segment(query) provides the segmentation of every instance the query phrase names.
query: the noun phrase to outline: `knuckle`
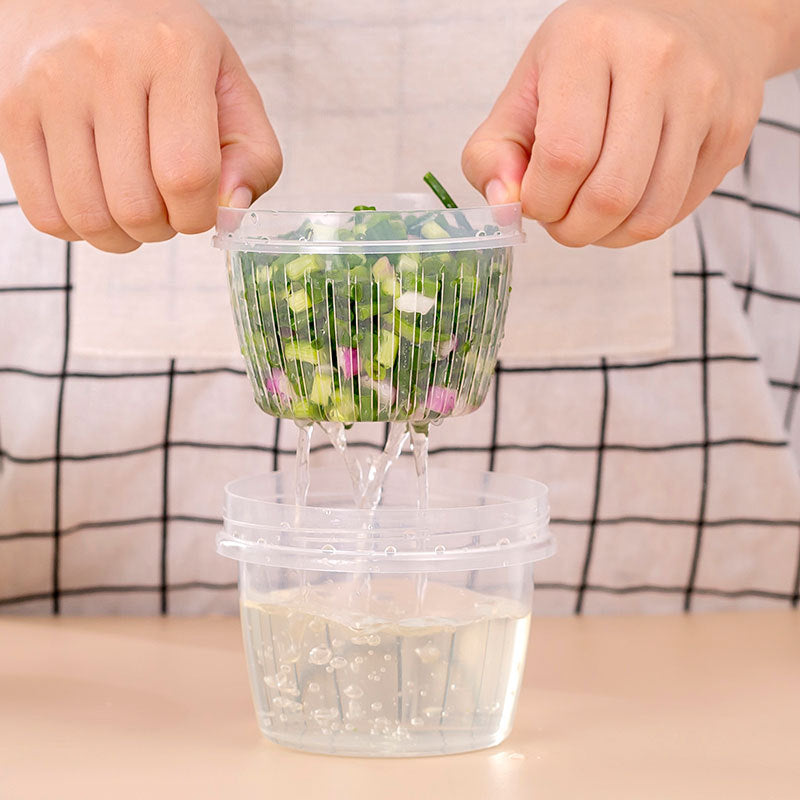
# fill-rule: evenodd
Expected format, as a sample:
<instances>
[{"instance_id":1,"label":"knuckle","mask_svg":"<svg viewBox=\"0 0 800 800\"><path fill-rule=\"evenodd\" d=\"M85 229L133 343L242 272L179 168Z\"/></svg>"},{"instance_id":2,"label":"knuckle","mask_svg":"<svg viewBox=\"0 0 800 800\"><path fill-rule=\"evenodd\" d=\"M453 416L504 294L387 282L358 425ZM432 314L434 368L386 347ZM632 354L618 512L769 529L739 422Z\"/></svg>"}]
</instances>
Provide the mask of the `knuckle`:
<instances>
[{"instance_id":1,"label":"knuckle","mask_svg":"<svg viewBox=\"0 0 800 800\"><path fill-rule=\"evenodd\" d=\"M625 232L630 239L637 241L645 241L655 239L663 235L670 226L671 223L662 217L652 213L646 212L634 213L624 225Z\"/></svg>"},{"instance_id":2,"label":"knuckle","mask_svg":"<svg viewBox=\"0 0 800 800\"><path fill-rule=\"evenodd\" d=\"M183 219L176 223L171 223L176 232L188 235L203 233L211 228L215 223L215 214L212 209L207 212L196 212L190 217Z\"/></svg>"},{"instance_id":3,"label":"knuckle","mask_svg":"<svg viewBox=\"0 0 800 800\"><path fill-rule=\"evenodd\" d=\"M584 143L566 138L558 138L551 141L549 138L541 139L537 138L534 145L534 150L545 171L566 176L584 175L591 168L593 161L592 155Z\"/></svg>"},{"instance_id":4,"label":"knuckle","mask_svg":"<svg viewBox=\"0 0 800 800\"><path fill-rule=\"evenodd\" d=\"M42 92L52 91L62 83L64 71L60 60L55 53L49 52L43 52L38 54L34 60L30 65L28 74L33 86Z\"/></svg>"},{"instance_id":5,"label":"knuckle","mask_svg":"<svg viewBox=\"0 0 800 800\"><path fill-rule=\"evenodd\" d=\"M57 238L66 239L71 237L72 231L60 213L54 209L44 209L30 213L25 213L32 226L37 230L45 234L53 236Z\"/></svg>"},{"instance_id":6,"label":"knuckle","mask_svg":"<svg viewBox=\"0 0 800 800\"><path fill-rule=\"evenodd\" d=\"M165 221L164 209L161 203L152 198L140 196L133 196L120 198L114 205L112 214L118 223L124 227L137 228L144 228L153 227Z\"/></svg>"},{"instance_id":7,"label":"knuckle","mask_svg":"<svg viewBox=\"0 0 800 800\"><path fill-rule=\"evenodd\" d=\"M654 30L648 31L647 37L648 45L648 56L656 70L660 70L674 63L683 45L683 40L676 29L672 27L658 27Z\"/></svg>"},{"instance_id":8,"label":"knuckle","mask_svg":"<svg viewBox=\"0 0 800 800\"><path fill-rule=\"evenodd\" d=\"M718 67L711 64L704 64L697 69L694 77L694 81L695 90L702 103L708 103L718 97L722 88L723 82L723 78Z\"/></svg>"},{"instance_id":9,"label":"knuckle","mask_svg":"<svg viewBox=\"0 0 800 800\"><path fill-rule=\"evenodd\" d=\"M210 191L216 187L219 176L219 165L205 160L193 158L174 158L169 160L168 164L157 170L156 178L158 185L168 193L175 195L191 195Z\"/></svg>"},{"instance_id":10,"label":"knuckle","mask_svg":"<svg viewBox=\"0 0 800 800\"><path fill-rule=\"evenodd\" d=\"M548 234L558 243L566 247L575 248L583 247L592 243L592 239L582 232L576 227L567 223L561 222L559 223L545 224L544 227Z\"/></svg>"},{"instance_id":11,"label":"knuckle","mask_svg":"<svg viewBox=\"0 0 800 800\"><path fill-rule=\"evenodd\" d=\"M632 186L625 180L605 178L607 179L593 181L586 188L586 201L588 206L603 215L610 216L617 216L629 212L635 205L638 199L637 195Z\"/></svg>"},{"instance_id":12,"label":"knuckle","mask_svg":"<svg viewBox=\"0 0 800 800\"><path fill-rule=\"evenodd\" d=\"M68 222L71 228L79 233L85 238L90 238L103 235L107 233L113 229L114 224L110 214L106 208L96 207L81 207L68 216Z\"/></svg>"}]
</instances>

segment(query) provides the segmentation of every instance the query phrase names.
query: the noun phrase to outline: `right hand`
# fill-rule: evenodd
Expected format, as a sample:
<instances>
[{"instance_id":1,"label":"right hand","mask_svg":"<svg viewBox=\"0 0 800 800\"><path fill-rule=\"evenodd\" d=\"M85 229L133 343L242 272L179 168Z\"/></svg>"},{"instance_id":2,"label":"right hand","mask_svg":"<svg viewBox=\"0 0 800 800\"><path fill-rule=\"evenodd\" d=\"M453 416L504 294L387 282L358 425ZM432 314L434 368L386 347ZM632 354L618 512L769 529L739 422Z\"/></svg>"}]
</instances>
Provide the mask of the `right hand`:
<instances>
[{"instance_id":1,"label":"right hand","mask_svg":"<svg viewBox=\"0 0 800 800\"><path fill-rule=\"evenodd\" d=\"M177 233L199 233L214 226L217 204L245 207L274 184L282 168L281 151L257 90L222 29L195 0L11 0L3 5L3 23L0 27L0 149L21 208L36 229L70 241L83 239L102 250L120 253L135 250L141 243L167 240Z\"/></svg>"}]
</instances>

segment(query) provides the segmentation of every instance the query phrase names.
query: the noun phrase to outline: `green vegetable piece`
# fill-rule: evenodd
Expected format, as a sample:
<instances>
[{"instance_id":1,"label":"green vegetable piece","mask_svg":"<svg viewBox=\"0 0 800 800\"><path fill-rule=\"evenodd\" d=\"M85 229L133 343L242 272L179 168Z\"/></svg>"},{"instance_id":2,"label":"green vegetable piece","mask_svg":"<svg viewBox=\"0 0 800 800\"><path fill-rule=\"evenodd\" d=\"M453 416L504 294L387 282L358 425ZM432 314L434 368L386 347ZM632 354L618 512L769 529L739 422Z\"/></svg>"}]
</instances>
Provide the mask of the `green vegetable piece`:
<instances>
[{"instance_id":1,"label":"green vegetable piece","mask_svg":"<svg viewBox=\"0 0 800 800\"><path fill-rule=\"evenodd\" d=\"M384 380L386 376L387 368L377 363L371 362L364 362L363 367L368 376L375 381L380 381Z\"/></svg>"},{"instance_id":2,"label":"green vegetable piece","mask_svg":"<svg viewBox=\"0 0 800 800\"><path fill-rule=\"evenodd\" d=\"M296 419L313 419L314 413L310 405L307 401L301 399L296 401L292 405L292 413Z\"/></svg>"},{"instance_id":3,"label":"green vegetable piece","mask_svg":"<svg viewBox=\"0 0 800 800\"><path fill-rule=\"evenodd\" d=\"M309 401L321 406L326 405L332 394L333 390L333 377L319 372L317 372L314 377L312 387L309 396Z\"/></svg>"},{"instance_id":4,"label":"green vegetable piece","mask_svg":"<svg viewBox=\"0 0 800 800\"><path fill-rule=\"evenodd\" d=\"M424 175L423 179L446 208L457 208L457 206L453 199L431 172L429 172Z\"/></svg>"},{"instance_id":5,"label":"green vegetable piece","mask_svg":"<svg viewBox=\"0 0 800 800\"><path fill-rule=\"evenodd\" d=\"M391 297L399 297L402 293L402 288L400 283L394 276L381 281L380 285L383 293Z\"/></svg>"},{"instance_id":6,"label":"green vegetable piece","mask_svg":"<svg viewBox=\"0 0 800 800\"><path fill-rule=\"evenodd\" d=\"M290 341L285 344L283 348L285 358L311 364L318 364L318 352L310 342L300 341Z\"/></svg>"},{"instance_id":7,"label":"green vegetable piece","mask_svg":"<svg viewBox=\"0 0 800 800\"><path fill-rule=\"evenodd\" d=\"M311 301L305 289L300 289L290 293L288 296L288 306L297 314L307 310L311 305Z\"/></svg>"},{"instance_id":8,"label":"green vegetable piece","mask_svg":"<svg viewBox=\"0 0 800 800\"><path fill-rule=\"evenodd\" d=\"M291 280L297 280L302 276L311 272L317 271L323 268L324 264L322 260L318 255L312 254L303 254L286 264L286 275Z\"/></svg>"},{"instance_id":9,"label":"green vegetable piece","mask_svg":"<svg viewBox=\"0 0 800 800\"><path fill-rule=\"evenodd\" d=\"M377 360L380 365L389 368L394 362L396 357L399 344L398 337L388 330L381 329L377 349Z\"/></svg>"},{"instance_id":10,"label":"green vegetable piece","mask_svg":"<svg viewBox=\"0 0 800 800\"><path fill-rule=\"evenodd\" d=\"M397 264L397 268L401 273L414 272L419 268L419 253L411 254L402 253L399 257Z\"/></svg>"},{"instance_id":11,"label":"green vegetable piece","mask_svg":"<svg viewBox=\"0 0 800 800\"><path fill-rule=\"evenodd\" d=\"M394 278L394 270L387 256L382 256L376 260L372 267L372 274L375 280L379 282L389 278Z\"/></svg>"},{"instance_id":12,"label":"green vegetable piece","mask_svg":"<svg viewBox=\"0 0 800 800\"><path fill-rule=\"evenodd\" d=\"M439 239L450 238L450 234L440 225L432 219L424 224L421 229L421 234L423 238L430 239Z\"/></svg>"}]
</instances>

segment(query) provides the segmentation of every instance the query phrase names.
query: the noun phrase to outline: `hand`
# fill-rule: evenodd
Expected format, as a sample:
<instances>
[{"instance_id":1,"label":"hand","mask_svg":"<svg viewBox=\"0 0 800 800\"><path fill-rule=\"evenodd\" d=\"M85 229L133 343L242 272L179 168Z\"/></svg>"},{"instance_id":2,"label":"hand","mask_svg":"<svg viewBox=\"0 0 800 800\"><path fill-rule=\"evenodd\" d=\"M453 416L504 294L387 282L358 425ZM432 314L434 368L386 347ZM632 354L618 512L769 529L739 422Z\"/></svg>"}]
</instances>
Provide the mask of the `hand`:
<instances>
[{"instance_id":1,"label":"hand","mask_svg":"<svg viewBox=\"0 0 800 800\"><path fill-rule=\"evenodd\" d=\"M595 243L615 248L657 237L688 214L718 185L726 173L743 159L761 107L764 80L774 69L775 39L765 14L754 11L760 0L573 0L553 11L538 30L486 121L475 132L464 149L462 167L469 181L493 203L521 200L524 214L541 222L554 239L571 247Z\"/></svg>"},{"instance_id":2,"label":"hand","mask_svg":"<svg viewBox=\"0 0 800 800\"><path fill-rule=\"evenodd\" d=\"M281 152L256 88L221 28L194 0L11 0L4 4L0 40L0 148L22 210L35 228L66 240L83 239L109 252L129 252L144 242L164 241L177 233L198 233L213 226L218 202L245 207L275 182L281 170Z\"/></svg>"}]
</instances>

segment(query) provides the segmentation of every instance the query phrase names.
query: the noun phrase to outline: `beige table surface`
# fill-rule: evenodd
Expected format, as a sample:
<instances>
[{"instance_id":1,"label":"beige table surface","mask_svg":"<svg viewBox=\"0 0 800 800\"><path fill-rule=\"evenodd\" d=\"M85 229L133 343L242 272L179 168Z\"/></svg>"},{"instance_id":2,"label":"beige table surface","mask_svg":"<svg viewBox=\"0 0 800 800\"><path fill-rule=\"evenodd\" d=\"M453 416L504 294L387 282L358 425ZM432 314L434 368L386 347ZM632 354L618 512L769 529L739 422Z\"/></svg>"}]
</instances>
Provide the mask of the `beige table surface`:
<instances>
[{"instance_id":1,"label":"beige table surface","mask_svg":"<svg viewBox=\"0 0 800 800\"><path fill-rule=\"evenodd\" d=\"M183 619L50 619L0 618L0 800L215 798L341 799L488 800L591 798L797 800L800 796L800 614L787 611L680 617L536 619L515 733L501 746L474 754L409 760L364 760L308 755L279 748L261 739L252 714L237 620L227 618Z\"/></svg>"}]
</instances>

